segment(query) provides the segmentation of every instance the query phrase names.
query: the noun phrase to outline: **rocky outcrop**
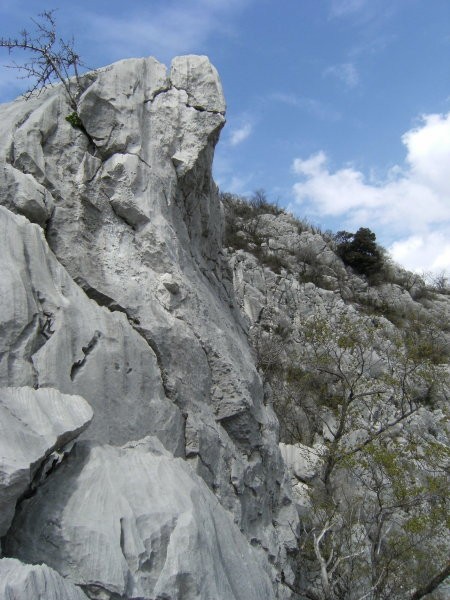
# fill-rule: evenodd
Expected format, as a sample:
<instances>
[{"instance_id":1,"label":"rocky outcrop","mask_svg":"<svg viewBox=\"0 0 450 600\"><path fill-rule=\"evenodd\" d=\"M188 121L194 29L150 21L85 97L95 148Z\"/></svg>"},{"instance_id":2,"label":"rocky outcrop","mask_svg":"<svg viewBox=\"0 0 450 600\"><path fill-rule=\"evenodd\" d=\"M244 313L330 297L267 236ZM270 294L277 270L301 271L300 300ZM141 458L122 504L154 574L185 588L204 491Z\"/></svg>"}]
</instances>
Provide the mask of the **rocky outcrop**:
<instances>
[{"instance_id":1,"label":"rocky outcrop","mask_svg":"<svg viewBox=\"0 0 450 600\"><path fill-rule=\"evenodd\" d=\"M250 336L280 423L280 448L291 477L292 496L302 523L294 590L299 598L361 598L376 595L406 600L433 589L433 599L449 596L445 584L435 590L448 574L448 541L446 522L448 515L449 422L450 294L444 285L429 287L419 275L406 272L384 257L380 270L361 277L338 257L337 239L256 196L251 203L224 193L223 198L227 216L226 243L237 299L247 320ZM429 516L438 504L443 508L432 526ZM412 524L420 523L420 543L416 545L416 532Z\"/></svg>"},{"instance_id":2,"label":"rocky outcrop","mask_svg":"<svg viewBox=\"0 0 450 600\"><path fill-rule=\"evenodd\" d=\"M28 489L33 479L45 460L55 451L59 450L76 437L88 426L92 418L92 409L82 397L64 395L53 389L48 388L37 390L24 387L22 388L0 388L0 539L4 536L10 525L15 511L16 503Z\"/></svg>"},{"instance_id":3,"label":"rocky outcrop","mask_svg":"<svg viewBox=\"0 0 450 600\"><path fill-rule=\"evenodd\" d=\"M94 450L96 443L118 446L152 435L200 476L247 540L249 555L268 572L278 598L290 597L290 590L280 583L282 568L287 582L292 576L285 554L295 547L296 514L287 493L285 468L278 447L278 422L268 402L248 343L245 324L235 302L231 274L222 249L223 222L222 207L210 172L214 147L224 123L225 103L216 71L205 57L188 56L175 59L169 72L153 58L126 60L83 76L78 111L83 127L74 129L65 117L72 111L61 87L50 88L28 101L20 100L0 108L0 229L0 315L2 332L0 355L0 385L9 386L53 387L64 393L82 395L94 409L94 421L82 436L93 443L91 454L115 450ZM241 580L242 571L225 551L216 539L211 566L230 582ZM54 566L64 574L73 556L65 541L83 545L82 529L76 528L76 539L56 540L61 558ZM202 516L197 512L183 544L176 544L179 565L183 564ZM42 537L30 530L33 561L48 560ZM111 489L115 528L122 517L120 478ZM166 591L161 587L161 598L194 598L190 585L177 592L168 582ZM48 477L48 485L61 486L62 467ZM239 597L230 595L226 583L218 583L217 598ZM198 597L207 599L212 582L203 582ZM145 577L136 564L129 571L138 583ZM154 561L164 563L163 547L154 549ZM210 521L208 535L226 523ZM243 538L236 536L234 550L241 554ZM32 504L24 502L20 519L24 519ZM265 587L257 588L261 598L272 597ZM125 583L120 593L129 598L129 589ZM139 526L138 505L132 519ZM127 455L138 451L127 446ZM44 489L35 498L45 498Z\"/></svg>"},{"instance_id":4,"label":"rocky outcrop","mask_svg":"<svg viewBox=\"0 0 450 600\"><path fill-rule=\"evenodd\" d=\"M55 388L66 394L82 395L94 409L94 419L88 435L102 441L114 441L120 443L152 433L159 436L175 454L184 454L183 442L184 420L179 410L165 396L162 377L155 353L142 337L130 325L126 315L120 310L111 311L90 300L80 287L76 285L48 247L41 229L0 206L1 255L0 260L0 311L3 334L0 341L0 386L30 386L38 388Z\"/></svg>"},{"instance_id":5,"label":"rocky outcrop","mask_svg":"<svg viewBox=\"0 0 450 600\"><path fill-rule=\"evenodd\" d=\"M444 323L448 322L450 311L450 298L448 294L428 290L424 281L418 274L406 272L397 265L390 263L387 257L384 272L379 275L375 285L370 285L366 278L359 276L346 266L336 252L336 245L330 232L324 232L287 212L272 207L278 214L266 213L253 209L253 213L242 219L231 202L227 211L228 228L233 231L234 239L227 241L229 262L233 275L233 283L238 303L246 317L249 327L264 320L264 314L277 312L280 320L294 321L312 314L320 305L326 312L330 304L341 305L353 305L357 311L392 319L395 325L418 315ZM443 326L442 333L448 336L447 328Z\"/></svg>"},{"instance_id":6,"label":"rocky outcrop","mask_svg":"<svg viewBox=\"0 0 450 600\"><path fill-rule=\"evenodd\" d=\"M87 596L76 586L68 582L55 571L45 565L26 565L15 559L9 558L0 559L0 596L1 600L8 600L16 598L20 598L20 600L35 600L38 598L42 598L46 600L87 600Z\"/></svg>"},{"instance_id":7,"label":"rocky outcrop","mask_svg":"<svg viewBox=\"0 0 450 600\"><path fill-rule=\"evenodd\" d=\"M90 597L151 599L158 598L221 598L229 600L258 600L275 598L268 576L260 565L243 535L203 481L193 473L184 460L173 458L155 438L147 438L139 442L133 442L121 448L95 445L87 442L79 444L69 458L61 467L57 478L51 478L40 488L35 496L23 504L17 515L11 535L6 538L6 551L27 562L44 561L70 581L80 586Z\"/></svg>"}]
</instances>

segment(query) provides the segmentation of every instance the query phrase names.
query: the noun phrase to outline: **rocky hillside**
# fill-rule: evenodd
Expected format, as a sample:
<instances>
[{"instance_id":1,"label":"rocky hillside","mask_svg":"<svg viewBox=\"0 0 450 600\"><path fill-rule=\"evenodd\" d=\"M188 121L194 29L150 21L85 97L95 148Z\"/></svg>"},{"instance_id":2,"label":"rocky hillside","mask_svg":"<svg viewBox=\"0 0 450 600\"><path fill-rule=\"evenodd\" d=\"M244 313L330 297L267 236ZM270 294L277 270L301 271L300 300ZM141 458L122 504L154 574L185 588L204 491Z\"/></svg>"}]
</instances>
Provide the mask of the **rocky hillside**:
<instances>
[{"instance_id":1,"label":"rocky hillside","mask_svg":"<svg viewBox=\"0 0 450 600\"><path fill-rule=\"evenodd\" d=\"M278 422L265 397L244 321L235 298L231 272L222 247L223 209L210 172L214 148L224 121L225 103L216 71L205 57L189 56L174 59L170 71L153 59L125 60L82 77L77 120L67 118L73 110L62 86L50 87L28 100L20 99L0 107L0 329L0 501L1 525L0 598L200 599L255 600L290 597L294 576L286 556L295 550L298 516L290 497L289 481L278 445Z\"/></svg>"},{"instance_id":2,"label":"rocky hillside","mask_svg":"<svg viewBox=\"0 0 450 600\"><path fill-rule=\"evenodd\" d=\"M295 503L301 519L294 597L320 599L448 598L450 512L448 497L449 435L450 291L442 279L429 287L421 277L398 268L376 244L372 231L361 228L357 234L324 232L270 204L260 191L250 201L227 194L222 196L226 214L226 246L235 289L266 384L266 396L271 399L281 426L281 449L290 471Z\"/></svg>"},{"instance_id":3,"label":"rocky hillside","mask_svg":"<svg viewBox=\"0 0 450 600\"><path fill-rule=\"evenodd\" d=\"M49 87L37 95L0 106L0 599L103 600L335 600L444 598L447 563L448 372L450 296L383 260L364 275L340 245L353 238L335 239L267 203L262 196L253 204L218 192L210 174L214 148L225 121L225 103L218 75L205 56L176 57L169 70L152 58L127 60L85 75L77 83L77 113L63 86Z\"/></svg>"}]
</instances>

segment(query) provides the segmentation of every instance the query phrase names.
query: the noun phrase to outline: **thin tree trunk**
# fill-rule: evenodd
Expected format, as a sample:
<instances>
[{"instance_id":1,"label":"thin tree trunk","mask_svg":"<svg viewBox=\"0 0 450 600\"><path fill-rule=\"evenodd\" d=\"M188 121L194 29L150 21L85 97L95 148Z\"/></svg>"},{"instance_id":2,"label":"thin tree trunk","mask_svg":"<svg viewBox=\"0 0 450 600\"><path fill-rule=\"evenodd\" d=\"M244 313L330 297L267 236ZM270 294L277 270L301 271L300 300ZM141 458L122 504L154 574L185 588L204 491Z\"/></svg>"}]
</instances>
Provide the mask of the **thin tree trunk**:
<instances>
[{"instance_id":1,"label":"thin tree trunk","mask_svg":"<svg viewBox=\"0 0 450 600\"><path fill-rule=\"evenodd\" d=\"M444 582L446 578L450 576L450 562L448 562L446 566L432 579L424 586L415 591L409 600L419 600L436 589L440 584Z\"/></svg>"}]
</instances>

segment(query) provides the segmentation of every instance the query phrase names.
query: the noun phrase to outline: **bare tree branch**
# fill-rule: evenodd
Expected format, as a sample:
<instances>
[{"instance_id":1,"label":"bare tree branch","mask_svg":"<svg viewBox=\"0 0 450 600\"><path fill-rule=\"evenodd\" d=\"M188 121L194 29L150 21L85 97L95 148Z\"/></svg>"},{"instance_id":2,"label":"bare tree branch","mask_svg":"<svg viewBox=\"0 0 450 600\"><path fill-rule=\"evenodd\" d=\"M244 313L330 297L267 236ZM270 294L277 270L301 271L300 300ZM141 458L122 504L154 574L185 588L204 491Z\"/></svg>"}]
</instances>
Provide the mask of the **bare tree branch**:
<instances>
[{"instance_id":1,"label":"bare tree branch","mask_svg":"<svg viewBox=\"0 0 450 600\"><path fill-rule=\"evenodd\" d=\"M56 24L54 16L54 9L38 14L39 20L32 19L36 30L32 37L25 28L20 34L21 38L0 38L0 47L6 48L9 53L20 49L30 55L30 60L19 65L15 62L7 66L18 70L24 74L21 78L29 78L32 82L25 94L26 99L36 93L38 94L49 85L57 81L62 82L71 106L76 112L80 92L79 67L83 65L80 58L74 47L74 39L66 41L56 36ZM74 82L70 81L73 76Z\"/></svg>"}]
</instances>

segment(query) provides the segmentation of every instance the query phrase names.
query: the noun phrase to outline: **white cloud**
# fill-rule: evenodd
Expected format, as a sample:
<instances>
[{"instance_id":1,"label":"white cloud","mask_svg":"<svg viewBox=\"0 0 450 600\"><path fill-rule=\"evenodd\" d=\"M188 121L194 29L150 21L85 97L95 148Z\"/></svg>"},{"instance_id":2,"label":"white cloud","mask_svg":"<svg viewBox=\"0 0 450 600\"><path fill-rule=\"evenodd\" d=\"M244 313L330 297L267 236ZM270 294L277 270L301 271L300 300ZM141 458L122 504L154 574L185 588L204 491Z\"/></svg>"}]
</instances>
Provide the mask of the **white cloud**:
<instances>
[{"instance_id":1,"label":"white cloud","mask_svg":"<svg viewBox=\"0 0 450 600\"><path fill-rule=\"evenodd\" d=\"M359 74L354 64L347 62L331 66L327 68L324 72L324 76L332 76L341 81L350 89L355 88L359 83Z\"/></svg>"},{"instance_id":2,"label":"white cloud","mask_svg":"<svg viewBox=\"0 0 450 600\"><path fill-rule=\"evenodd\" d=\"M335 109L333 107L315 99L296 95L291 93L280 92L270 93L269 100L281 103L304 111L321 120L334 122L340 120L342 115Z\"/></svg>"},{"instance_id":3,"label":"white cloud","mask_svg":"<svg viewBox=\"0 0 450 600\"><path fill-rule=\"evenodd\" d=\"M327 161L326 155L322 150L316 154L312 155L306 160L300 159L298 158L294 160L293 165L293 169L296 174L312 177L320 175Z\"/></svg>"},{"instance_id":4,"label":"white cloud","mask_svg":"<svg viewBox=\"0 0 450 600\"><path fill-rule=\"evenodd\" d=\"M253 128L252 124L250 122L246 122L241 126L231 131L229 138L229 144L234 147L240 144L244 141L251 135Z\"/></svg>"},{"instance_id":5,"label":"white cloud","mask_svg":"<svg viewBox=\"0 0 450 600\"><path fill-rule=\"evenodd\" d=\"M86 33L99 44L102 52L106 49L108 54L117 57L154 55L163 60L168 61L175 55L192 52L199 52L212 34L232 33L235 18L252 0L192 0L188 3L182 2L163 2L149 7L142 3L132 3L129 14L117 16L96 12L94 8L90 14L83 13Z\"/></svg>"},{"instance_id":6,"label":"white cloud","mask_svg":"<svg viewBox=\"0 0 450 600\"><path fill-rule=\"evenodd\" d=\"M330 14L333 17L344 17L358 12L364 8L367 4L367 0L332 0Z\"/></svg>"},{"instance_id":7,"label":"white cloud","mask_svg":"<svg viewBox=\"0 0 450 600\"><path fill-rule=\"evenodd\" d=\"M434 114L423 116L418 126L403 135L402 140L408 150L407 159L411 174L414 178L433 188L436 192L449 195L450 187L449 169L450 161L450 112L446 115Z\"/></svg>"},{"instance_id":8,"label":"white cloud","mask_svg":"<svg viewBox=\"0 0 450 600\"><path fill-rule=\"evenodd\" d=\"M317 216L339 218L353 228L365 225L379 231L379 236L388 241L394 257L402 263L415 270L428 269L435 270L450 269L450 179L448 175L450 162L450 113L445 115L433 114L423 116L417 126L403 135L402 141L407 151L405 163L390 170L383 180L368 179L363 173L350 165L333 171L328 167L326 153L320 152L305 159L298 158L293 161L293 171L303 178L293 186L297 206L304 205Z\"/></svg>"},{"instance_id":9,"label":"white cloud","mask_svg":"<svg viewBox=\"0 0 450 600\"><path fill-rule=\"evenodd\" d=\"M388 249L395 261L403 265L408 269L420 272L430 272L439 273L443 271L449 271L450 265L450 246L449 231L435 231L421 235L414 235L402 240L394 242Z\"/></svg>"}]
</instances>

